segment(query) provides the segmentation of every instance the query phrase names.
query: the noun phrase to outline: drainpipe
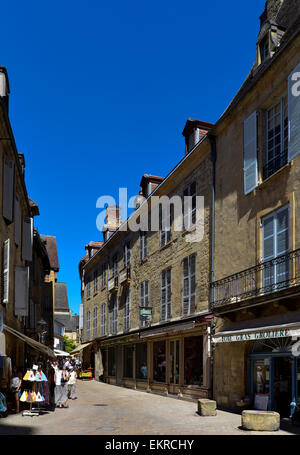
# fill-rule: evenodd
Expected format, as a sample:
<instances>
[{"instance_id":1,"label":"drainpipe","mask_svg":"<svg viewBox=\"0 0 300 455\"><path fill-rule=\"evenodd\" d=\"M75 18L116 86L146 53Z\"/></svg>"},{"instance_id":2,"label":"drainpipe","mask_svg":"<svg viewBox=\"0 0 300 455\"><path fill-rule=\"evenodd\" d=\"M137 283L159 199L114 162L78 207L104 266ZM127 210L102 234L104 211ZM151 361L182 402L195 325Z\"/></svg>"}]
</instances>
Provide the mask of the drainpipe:
<instances>
[{"instance_id":1,"label":"drainpipe","mask_svg":"<svg viewBox=\"0 0 300 455\"><path fill-rule=\"evenodd\" d=\"M211 148L212 174L211 195L211 252L210 259L211 257L210 278L210 284L214 282L214 264L215 232L215 180L216 164L216 137L211 134L207 134L210 142ZM213 399L213 385L214 349L211 340L214 334L214 316L211 320L210 333L210 389L211 399ZM210 309L213 313L214 289L210 286Z\"/></svg>"}]
</instances>

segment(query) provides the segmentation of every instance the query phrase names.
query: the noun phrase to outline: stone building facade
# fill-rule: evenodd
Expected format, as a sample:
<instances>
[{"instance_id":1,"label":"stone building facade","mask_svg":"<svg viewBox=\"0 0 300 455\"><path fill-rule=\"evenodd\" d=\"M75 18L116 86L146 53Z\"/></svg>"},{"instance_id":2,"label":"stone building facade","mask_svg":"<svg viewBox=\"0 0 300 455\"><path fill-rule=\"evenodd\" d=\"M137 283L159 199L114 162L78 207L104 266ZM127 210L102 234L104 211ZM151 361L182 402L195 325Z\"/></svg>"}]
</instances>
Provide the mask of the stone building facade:
<instances>
[{"instance_id":1,"label":"stone building facade","mask_svg":"<svg viewBox=\"0 0 300 455\"><path fill-rule=\"evenodd\" d=\"M190 147L185 157L165 179L144 174L141 183L141 191L136 200L136 209L124 223L120 219L118 207L108 207L104 233L104 243L95 255L83 258L79 266L82 283L83 323L83 342L93 341L85 350L83 358L86 367L93 366L97 380L101 374L107 383L193 399L210 396L210 353L209 336L210 328L209 297L209 271L211 184L211 149L209 143L199 148L201 138L196 134L200 121L189 120L184 132ZM192 220L194 231L175 229L175 220L182 228L183 216L170 212L172 231L163 230L163 217L168 215L164 208L158 209L160 223L158 230L143 228L135 231L129 227L135 222L139 223L143 215L149 212L156 197L180 197L181 204L184 195L204 197L203 238L191 241L196 235L197 223L201 222L199 213L195 214L198 220ZM187 215L193 218L195 198ZM206 131L213 125L202 122Z\"/></svg>"},{"instance_id":2,"label":"stone building facade","mask_svg":"<svg viewBox=\"0 0 300 455\"><path fill-rule=\"evenodd\" d=\"M214 343L214 396L219 406L234 408L247 396L253 408L279 411L282 416L289 416L293 412L294 404L300 401L300 362L293 353L300 335L299 276L300 241L299 231L300 169L300 92L295 85L300 77L300 2L268 0L261 21L261 28L257 43L258 57L247 79L211 133L216 137L215 234L214 265L214 279L211 286L212 298L212 308L215 318L213 339Z\"/></svg>"}]
</instances>

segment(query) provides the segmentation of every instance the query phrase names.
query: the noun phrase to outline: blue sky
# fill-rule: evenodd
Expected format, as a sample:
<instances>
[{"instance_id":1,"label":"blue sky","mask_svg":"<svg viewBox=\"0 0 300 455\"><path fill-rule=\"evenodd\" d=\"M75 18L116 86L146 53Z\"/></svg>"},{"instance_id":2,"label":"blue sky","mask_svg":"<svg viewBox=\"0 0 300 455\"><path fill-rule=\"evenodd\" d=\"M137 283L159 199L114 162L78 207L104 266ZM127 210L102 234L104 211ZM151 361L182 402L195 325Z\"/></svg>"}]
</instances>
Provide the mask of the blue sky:
<instances>
[{"instance_id":1,"label":"blue sky","mask_svg":"<svg viewBox=\"0 0 300 455\"><path fill-rule=\"evenodd\" d=\"M25 2L11 0L2 4L1 44L1 64L7 67L10 83L10 117L18 150L26 156L26 180L29 196L39 204L40 216L35 218L35 224L41 234L55 235L57 239L60 267L58 279L67 283L70 308L79 313L80 289L77 263L85 253L84 245L91 240L102 240L102 234L96 227L97 208L96 199L103 195L110 195L117 198L119 187L127 187L129 197L138 193L141 176L145 173L165 176L184 155L184 140L181 134L188 116L215 123L245 79L255 58L256 40L259 28L259 17L264 8L265 0L252 0L247 3L235 0L207 2L199 0L186 2L173 0L143 2L134 0L107 2L100 0L29 1Z\"/></svg>"}]
</instances>

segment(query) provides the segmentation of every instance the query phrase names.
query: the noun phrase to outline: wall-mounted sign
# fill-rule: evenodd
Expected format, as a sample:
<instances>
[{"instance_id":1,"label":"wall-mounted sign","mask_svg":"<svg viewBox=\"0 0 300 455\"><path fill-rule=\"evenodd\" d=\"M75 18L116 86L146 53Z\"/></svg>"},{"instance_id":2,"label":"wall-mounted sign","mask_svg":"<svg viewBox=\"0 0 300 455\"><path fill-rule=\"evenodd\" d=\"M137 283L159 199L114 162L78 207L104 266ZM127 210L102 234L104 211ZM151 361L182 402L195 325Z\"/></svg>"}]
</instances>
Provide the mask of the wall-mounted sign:
<instances>
[{"instance_id":1,"label":"wall-mounted sign","mask_svg":"<svg viewBox=\"0 0 300 455\"><path fill-rule=\"evenodd\" d=\"M283 329L278 328L270 330L264 330L249 332L251 331L237 333L237 334L228 333L228 334L224 333L222 336L221 333L218 337L217 333L212 339L213 343L225 342L229 342L246 341L266 339L279 338L295 336L300 336L300 328L294 329L289 329L281 328Z\"/></svg>"}]
</instances>

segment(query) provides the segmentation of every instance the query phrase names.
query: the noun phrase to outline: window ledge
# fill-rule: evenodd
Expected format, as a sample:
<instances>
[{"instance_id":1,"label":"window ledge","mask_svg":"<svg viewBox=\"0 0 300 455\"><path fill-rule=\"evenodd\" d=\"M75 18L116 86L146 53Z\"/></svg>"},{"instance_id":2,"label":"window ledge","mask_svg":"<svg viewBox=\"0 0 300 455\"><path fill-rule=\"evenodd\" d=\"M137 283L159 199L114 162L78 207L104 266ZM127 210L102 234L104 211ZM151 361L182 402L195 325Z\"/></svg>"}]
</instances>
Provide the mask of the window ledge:
<instances>
[{"instance_id":1,"label":"window ledge","mask_svg":"<svg viewBox=\"0 0 300 455\"><path fill-rule=\"evenodd\" d=\"M258 189L262 189L269 184L270 181L275 177L282 173L286 172L292 167L293 163L292 161L286 164L274 173L264 180L261 181L256 188ZM255 190L254 188L253 192Z\"/></svg>"}]
</instances>

